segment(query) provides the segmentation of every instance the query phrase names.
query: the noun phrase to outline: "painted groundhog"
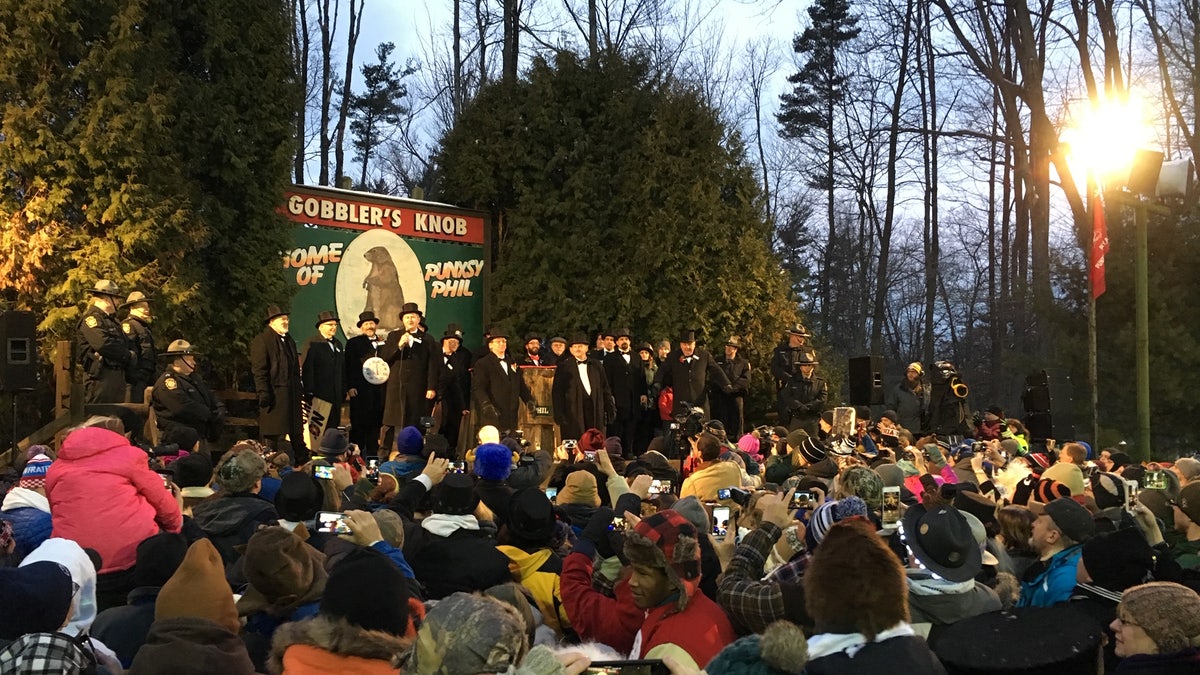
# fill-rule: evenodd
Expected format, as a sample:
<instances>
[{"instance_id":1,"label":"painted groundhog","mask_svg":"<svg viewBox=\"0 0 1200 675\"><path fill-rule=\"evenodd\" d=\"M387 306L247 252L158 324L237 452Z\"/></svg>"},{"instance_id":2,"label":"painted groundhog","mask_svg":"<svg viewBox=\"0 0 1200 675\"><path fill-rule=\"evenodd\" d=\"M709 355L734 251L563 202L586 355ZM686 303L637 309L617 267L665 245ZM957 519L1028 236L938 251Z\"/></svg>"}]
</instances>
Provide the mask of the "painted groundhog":
<instances>
[{"instance_id":1,"label":"painted groundhog","mask_svg":"<svg viewBox=\"0 0 1200 675\"><path fill-rule=\"evenodd\" d=\"M405 300L398 276L398 271L387 248L382 246L375 246L364 253L364 258L371 263L371 268L363 283L363 287L368 291L364 311L373 311L379 319L378 328L385 330L395 329L402 326L399 315Z\"/></svg>"}]
</instances>

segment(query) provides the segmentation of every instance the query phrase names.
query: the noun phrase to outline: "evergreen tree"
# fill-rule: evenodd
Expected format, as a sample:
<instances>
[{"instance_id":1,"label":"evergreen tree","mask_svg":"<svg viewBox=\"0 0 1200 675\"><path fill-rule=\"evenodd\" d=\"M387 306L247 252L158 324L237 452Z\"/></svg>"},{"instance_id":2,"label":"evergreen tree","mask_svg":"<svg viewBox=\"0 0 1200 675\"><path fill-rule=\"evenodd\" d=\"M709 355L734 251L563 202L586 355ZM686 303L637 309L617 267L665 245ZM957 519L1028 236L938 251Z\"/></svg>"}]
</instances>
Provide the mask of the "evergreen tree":
<instances>
[{"instance_id":1,"label":"evergreen tree","mask_svg":"<svg viewBox=\"0 0 1200 675\"><path fill-rule=\"evenodd\" d=\"M782 127L781 133L785 138L800 139L815 148L821 160L821 166L815 169L810 180L810 186L825 191L827 203L827 243L820 289L822 333L827 333L832 326L830 277L834 274L832 267L833 243L836 238L834 204L834 165L840 149L835 137L836 110L843 101L846 77L838 66L838 53L859 35L858 16L851 15L848 0L815 0L808 8L811 25L793 39L793 51L806 59L800 70L787 79L795 88L781 96L782 106L777 118Z\"/></svg>"},{"instance_id":2,"label":"evergreen tree","mask_svg":"<svg viewBox=\"0 0 1200 675\"><path fill-rule=\"evenodd\" d=\"M289 16L282 0L47 0L35 3L4 3L0 8L0 161L0 241L8 255L0 257L0 275L14 305L39 312L43 330L60 339L70 338L87 289L101 277L151 294L164 341L182 336L202 346L213 362L229 366L245 360L245 343L260 328L263 305L287 300L278 256L290 243L290 226L276 211L287 183L293 117L299 101L288 50Z\"/></svg>"},{"instance_id":3,"label":"evergreen tree","mask_svg":"<svg viewBox=\"0 0 1200 675\"><path fill-rule=\"evenodd\" d=\"M389 60L394 48L394 43L386 42L376 46L377 63L365 64L361 67L365 89L364 94L352 96L350 104L352 146L355 150L354 160L361 162L359 185L366 185L368 165L378 145L385 140L385 129L399 124L408 110L401 101L408 93L402 79L416 70L411 67L402 70Z\"/></svg>"},{"instance_id":4,"label":"evergreen tree","mask_svg":"<svg viewBox=\"0 0 1200 675\"><path fill-rule=\"evenodd\" d=\"M610 54L590 65L571 54L559 54L554 63L536 59L525 80L486 86L443 140L438 179L438 199L492 211L497 254L488 292L489 314L514 328L559 331L628 324L637 336L672 339L681 328L695 327L712 341L738 331L768 353L786 322L796 317L779 261L769 250L771 231L756 204L761 195L737 134L723 128L718 115L698 94L678 84L653 81L644 61Z\"/></svg>"}]
</instances>

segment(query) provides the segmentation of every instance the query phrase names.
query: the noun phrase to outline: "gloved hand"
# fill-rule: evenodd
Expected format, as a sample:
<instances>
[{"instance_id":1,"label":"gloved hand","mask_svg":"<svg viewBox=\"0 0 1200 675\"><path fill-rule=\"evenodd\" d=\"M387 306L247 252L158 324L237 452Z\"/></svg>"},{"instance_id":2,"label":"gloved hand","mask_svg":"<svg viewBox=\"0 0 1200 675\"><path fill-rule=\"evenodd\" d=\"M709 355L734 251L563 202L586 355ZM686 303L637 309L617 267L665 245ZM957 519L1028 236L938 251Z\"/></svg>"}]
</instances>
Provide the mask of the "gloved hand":
<instances>
[{"instance_id":1,"label":"gloved hand","mask_svg":"<svg viewBox=\"0 0 1200 675\"><path fill-rule=\"evenodd\" d=\"M267 409L272 408L274 404L273 395L269 393L264 392L258 394L258 402L259 408Z\"/></svg>"},{"instance_id":2,"label":"gloved hand","mask_svg":"<svg viewBox=\"0 0 1200 675\"><path fill-rule=\"evenodd\" d=\"M605 559L615 555L609 537L609 529L615 514L611 508L602 506L598 508L582 531L580 537L588 540L594 544L598 553Z\"/></svg>"}]
</instances>

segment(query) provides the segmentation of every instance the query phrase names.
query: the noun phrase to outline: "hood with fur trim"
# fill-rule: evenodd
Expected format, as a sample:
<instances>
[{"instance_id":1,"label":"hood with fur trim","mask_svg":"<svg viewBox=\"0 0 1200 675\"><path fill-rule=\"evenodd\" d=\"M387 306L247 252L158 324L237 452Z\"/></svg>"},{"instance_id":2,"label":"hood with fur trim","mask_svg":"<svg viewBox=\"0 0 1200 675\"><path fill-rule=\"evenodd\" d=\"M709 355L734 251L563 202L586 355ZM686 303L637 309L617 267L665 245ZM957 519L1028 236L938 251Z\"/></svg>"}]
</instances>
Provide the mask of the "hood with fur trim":
<instances>
[{"instance_id":1,"label":"hood with fur trim","mask_svg":"<svg viewBox=\"0 0 1200 675\"><path fill-rule=\"evenodd\" d=\"M273 638L268 667L271 673L316 673L339 672L346 669L345 661L350 658L380 662L378 672L396 672L412 644L412 637L403 637L380 631L366 630L341 619L319 614L311 619L283 624L277 630ZM420 606L419 601L410 600L410 611L416 611L413 604ZM355 672L374 672L365 668Z\"/></svg>"}]
</instances>

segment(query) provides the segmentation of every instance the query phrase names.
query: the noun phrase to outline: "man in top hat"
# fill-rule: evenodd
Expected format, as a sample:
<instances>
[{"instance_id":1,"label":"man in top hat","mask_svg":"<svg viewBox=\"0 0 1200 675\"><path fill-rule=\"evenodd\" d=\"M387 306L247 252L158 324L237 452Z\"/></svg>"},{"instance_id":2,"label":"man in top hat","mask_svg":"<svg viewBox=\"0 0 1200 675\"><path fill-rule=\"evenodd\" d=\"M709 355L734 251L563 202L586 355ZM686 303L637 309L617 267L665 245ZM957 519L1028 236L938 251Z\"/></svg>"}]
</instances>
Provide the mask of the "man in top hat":
<instances>
[{"instance_id":1,"label":"man in top hat","mask_svg":"<svg viewBox=\"0 0 1200 675\"><path fill-rule=\"evenodd\" d=\"M655 393L666 387L672 387L675 405L685 402L693 406L703 407L706 413L710 412L707 402L707 392L710 385L728 394L733 392L732 383L707 350L697 348L694 330L684 330L679 337L677 348L671 352L660 366L655 378Z\"/></svg>"},{"instance_id":2,"label":"man in top hat","mask_svg":"<svg viewBox=\"0 0 1200 675\"><path fill-rule=\"evenodd\" d=\"M722 422L730 440L734 442L742 436L744 425L743 415L744 411L744 400L749 391L751 367L747 359L740 354L740 337L735 335L729 338L725 344L723 356L716 359L717 364L725 374L733 388L732 393L726 393L717 387L711 387L709 392L713 417Z\"/></svg>"},{"instance_id":3,"label":"man in top hat","mask_svg":"<svg viewBox=\"0 0 1200 675\"><path fill-rule=\"evenodd\" d=\"M438 400L442 407L442 422L439 433L446 438L452 451L458 448L460 436L460 428L464 419L469 413L469 401L471 389L471 370L472 361L470 352L462 346L462 332L457 323L447 324L441 343L441 352L438 364Z\"/></svg>"},{"instance_id":4,"label":"man in top hat","mask_svg":"<svg viewBox=\"0 0 1200 675\"><path fill-rule=\"evenodd\" d=\"M339 321L335 311L321 311L314 324L318 332L307 340L301 353L302 367L301 372L306 400L319 399L332 403L327 422L327 428L335 428L341 425L341 406L346 397L345 376L345 351L343 345L336 337Z\"/></svg>"},{"instance_id":5,"label":"man in top hat","mask_svg":"<svg viewBox=\"0 0 1200 675\"><path fill-rule=\"evenodd\" d=\"M350 426L349 440L361 448L364 457L374 457L379 453L379 435L382 424L385 388L384 384L373 384L365 379L362 366L368 359L379 356L385 341L377 335L378 319L373 311L368 310L360 314L356 325L361 333L347 341L345 351L345 380L349 402Z\"/></svg>"},{"instance_id":6,"label":"man in top hat","mask_svg":"<svg viewBox=\"0 0 1200 675\"><path fill-rule=\"evenodd\" d=\"M797 364L798 373L792 376L778 394L777 400L780 423L791 429L803 429L812 434L816 434L816 424L826 404L828 385L822 377L815 375L815 368L819 364L810 352L800 351Z\"/></svg>"},{"instance_id":7,"label":"man in top hat","mask_svg":"<svg viewBox=\"0 0 1200 675\"><path fill-rule=\"evenodd\" d=\"M281 436L288 435L290 442L289 456L297 467L309 461L309 451L304 440L302 420L302 400L303 386L297 345L289 333L289 314L277 305L269 305L266 312L267 327L251 342L251 364L259 406L259 432L268 445L278 451L284 449L280 443Z\"/></svg>"},{"instance_id":8,"label":"man in top hat","mask_svg":"<svg viewBox=\"0 0 1200 675\"><path fill-rule=\"evenodd\" d=\"M617 334L616 350L604 358L604 374L608 379L608 385L612 390L613 399L616 403L616 415L608 425L608 435L620 437L626 457L634 457L634 438L637 434L637 425L642 416L643 405L649 398L646 387L646 379L643 373L642 359L633 350L632 332L627 328L619 328L613 332Z\"/></svg>"},{"instance_id":9,"label":"man in top hat","mask_svg":"<svg viewBox=\"0 0 1200 675\"><path fill-rule=\"evenodd\" d=\"M402 306L401 315L403 330L392 331L388 336L380 355L391 367L386 390L381 441L385 441L391 429L411 426L420 426L420 418L429 415L435 398L438 379L438 355L440 348L436 339L419 327L423 317L416 303L408 302ZM387 443L381 442L382 447L388 447Z\"/></svg>"},{"instance_id":10,"label":"man in top hat","mask_svg":"<svg viewBox=\"0 0 1200 675\"><path fill-rule=\"evenodd\" d=\"M552 387L555 420L559 425L562 439L579 439L588 428L605 429L608 423L616 414L615 403L603 365L595 360L588 359L588 342L585 334L579 332L571 340L569 350L571 357L560 361L555 370Z\"/></svg>"},{"instance_id":11,"label":"man in top hat","mask_svg":"<svg viewBox=\"0 0 1200 675\"><path fill-rule=\"evenodd\" d=\"M525 352L522 356L519 365L539 367L554 365L543 353L541 338L532 332L525 335Z\"/></svg>"},{"instance_id":12,"label":"man in top hat","mask_svg":"<svg viewBox=\"0 0 1200 675\"><path fill-rule=\"evenodd\" d=\"M133 344L138 356L137 363L126 372L127 381L130 386L130 402L137 403L143 402L146 389L154 382L156 374L157 354L150 325L152 318L149 304L144 294L140 291L133 291L119 308L127 311L127 315L121 325L126 338Z\"/></svg>"},{"instance_id":13,"label":"man in top hat","mask_svg":"<svg viewBox=\"0 0 1200 675\"><path fill-rule=\"evenodd\" d=\"M170 360L166 368L156 381L152 389L150 403L155 411L156 423L161 436L166 436L179 426L193 428L199 437L210 442L218 441L225 422L226 412L220 401L216 398L197 372L196 352L186 340L180 339L172 342L164 356Z\"/></svg>"},{"instance_id":14,"label":"man in top hat","mask_svg":"<svg viewBox=\"0 0 1200 675\"><path fill-rule=\"evenodd\" d=\"M589 357L597 361L602 363L607 356L615 351L616 331L610 329L606 329L599 332L596 337L595 348L589 353Z\"/></svg>"},{"instance_id":15,"label":"man in top hat","mask_svg":"<svg viewBox=\"0 0 1200 675\"><path fill-rule=\"evenodd\" d=\"M487 353L476 362L472 373L471 394L472 409L477 417L475 426L476 430L491 424L501 431L511 431L517 428L519 406L522 400L532 409L535 404L532 394L516 363L507 353L508 332L503 329L494 327L488 331Z\"/></svg>"},{"instance_id":16,"label":"man in top hat","mask_svg":"<svg viewBox=\"0 0 1200 675\"><path fill-rule=\"evenodd\" d=\"M815 352L810 343L811 336L803 324L797 323L789 327L787 331L787 342L777 346L772 354L770 367L778 391L782 390L794 376L798 375L803 354L808 354L809 360L816 362Z\"/></svg>"},{"instance_id":17,"label":"man in top hat","mask_svg":"<svg viewBox=\"0 0 1200 675\"><path fill-rule=\"evenodd\" d=\"M75 360L84 373L84 400L85 404L118 403L125 401L126 372L137 367L138 357L135 345L129 341L115 317L117 305L122 296L116 284L108 280L99 280L89 292L92 297L88 307L80 318L76 328Z\"/></svg>"}]
</instances>

